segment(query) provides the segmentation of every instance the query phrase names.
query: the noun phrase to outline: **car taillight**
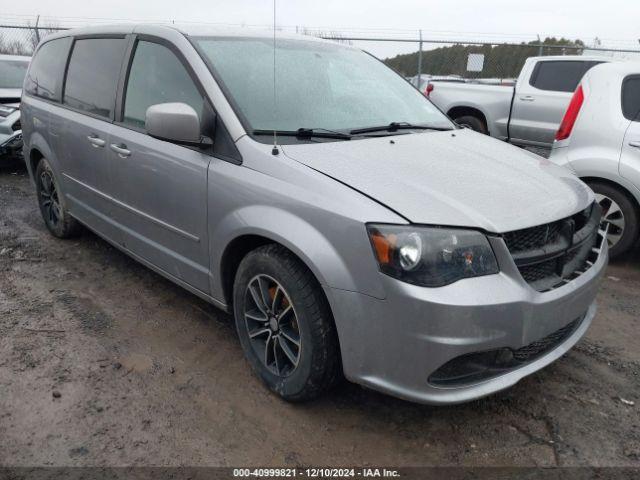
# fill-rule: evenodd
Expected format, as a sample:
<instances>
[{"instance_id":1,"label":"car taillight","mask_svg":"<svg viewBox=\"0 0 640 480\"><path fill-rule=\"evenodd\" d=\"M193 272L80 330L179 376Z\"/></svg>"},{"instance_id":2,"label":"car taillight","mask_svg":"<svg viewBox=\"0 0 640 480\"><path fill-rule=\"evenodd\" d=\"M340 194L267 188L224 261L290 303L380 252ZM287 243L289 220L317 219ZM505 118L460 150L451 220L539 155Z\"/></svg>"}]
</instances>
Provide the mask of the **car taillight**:
<instances>
[{"instance_id":1,"label":"car taillight","mask_svg":"<svg viewBox=\"0 0 640 480\"><path fill-rule=\"evenodd\" d=\"M428 98L429 97L431 93L434 89L434 85L432 84L430 84L426 87L425 94Z\"/></svg>"},{"instance_id":2,"label":"car taillight","mask_svg":"<svg viewBox=\"0 0 640 480\"><path fill-rule=\"evenodd\" d=\"M571 100L555 137L558 141L567 139L571 134L576 121L584 101L584 94L582 85L579 85Z\"/></svg>"}]
</instances>

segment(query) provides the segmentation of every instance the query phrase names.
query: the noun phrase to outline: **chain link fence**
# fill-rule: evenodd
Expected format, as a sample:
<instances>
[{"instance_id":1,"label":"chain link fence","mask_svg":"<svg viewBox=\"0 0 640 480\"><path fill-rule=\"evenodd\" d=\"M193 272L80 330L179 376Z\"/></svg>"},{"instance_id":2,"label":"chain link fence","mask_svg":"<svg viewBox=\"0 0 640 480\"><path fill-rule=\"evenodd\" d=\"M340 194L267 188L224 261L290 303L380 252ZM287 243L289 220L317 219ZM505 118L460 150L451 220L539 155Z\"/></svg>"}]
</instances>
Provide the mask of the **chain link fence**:
<instances>
[{"instance_id":1,"label":"chain link fence","mask_svg":"<svg viewBox=\"0 0 640 480\"><path fill-rule=\"evenodd\" d=\"M59 27L50 26L24 25L4 25L0 24L0 54L19 55L30 56L33 52L40 41L47 36L51 34L66 29Z\"/></svg>"},{"instance_id":2,"label":"chain link fence","mask_svg":"<svg viewBox=\"0 0 640 480\"><path fill-rule=\"evenodd\" d=\"M580 40L570 41L563 38L554 38L520 43L475 41L437 38L423 38L422 32L399 34L395 37L376 37L356 36L333 30L278 26L278 31L316 36L343 43L351 44L366 50L374 50L384 44L386 52L392 44L405 51L416 49L412 52L383 58L386 63L402 75L411 79L415 86L422 87L432 79L493 84L510 84L514 83L526 59L533 56L564 55L585 55L609 58L640 60L640 49L630 48L605 48L597 38L590 45ZM58 25L55 19L49 19L46 25L40 23L39 17L23 24L0 24L0 54L31 55L40 40L53 33L67 29ZM88 19L81 24L89 25L96 22ZM252 26L236 26L250 29ZM264 28L268 26L254 26Z\"/></svg>"},{"instance_id":3,"label":"chain link fence","mask_svg":"<svg viewBox=\"0 0 640 480\"><path fill-rule=\"evenodd\" d=\"M433 79L457 82L468 82L501 85L514 84L527 58L537 56L562 56L575 55L595 57L606 59L633 60L640 61L640 49L628 48L607 48L600 45L590 46L580 40L570 41L565 39L547 38L545 40L519 43L498 43L415 38L415 39L374 38L325 35L319 35L326 39L347 42L366 50L379 42L392 43L413 44L417 47L413 53L402 54L384 59L386 64L421 88Z\"/></svg>"}]
</instances>

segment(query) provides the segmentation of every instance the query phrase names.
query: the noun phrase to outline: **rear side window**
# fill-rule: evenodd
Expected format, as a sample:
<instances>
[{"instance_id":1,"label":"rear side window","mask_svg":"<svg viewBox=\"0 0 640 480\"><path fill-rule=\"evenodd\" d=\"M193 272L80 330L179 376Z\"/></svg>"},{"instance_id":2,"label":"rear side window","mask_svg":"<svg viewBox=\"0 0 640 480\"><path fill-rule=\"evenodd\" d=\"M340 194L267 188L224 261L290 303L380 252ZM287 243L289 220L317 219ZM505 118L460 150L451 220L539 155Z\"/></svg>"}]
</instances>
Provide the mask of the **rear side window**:
<instances>
[{"instance_id":1,"label":"rear side window","mask_svg":"<svg viewBox=\"0 0 640 480\"><path fill-rule=\"evenodd\" d=\"M541 90L564 92L574 92L585 73L594 66L603 62L591 61L541 61L537 63L530 79L530 85Z\"/></svg>"},{"instance_id":2,"label":"rear side window","mask_svg":"<svg viewBox=\"0 0 640 480\"><path fill-rule=\"evenodd\" d=\"M622 94L622 105L624 116L629 120L636 121L640 121L640 76L636 76L632 77L628 77L623 83Z\"/></svg>"},{"instance_id":3,"label":"rear side window","mask_svg":"<svg viewBox=\"0 0 640 480\"><path fill-rule=\"evenodd\" d=\"M98 39L80 39L75 42L72 51L65 83L64 104L84 112L94 115L111 119L113 115L118 81L126 43L125 38L100 38Z\"/></svg>"},{"instance_id":4,"label":"rear side window","mask_svg":"<svg viewBox=\"0 0 640 480\"><path fill-rule=\"evenodd\" d=\"M186 69L175 54L168 48L160 44L144 41L139 41L136 48L127 83L124 108L124 123L141 128L145 126L146 111L151 106L157 104L175 102L185 103L193 107L202 120L204 100Z\"/></svg>"},{"instance_id":5,"label":"rear side window","mask_svg":"<svg viewBox=\"0 0 640 480\"><path fill-rule=\"evenodd\" d=\"M71 37L67 37L46 42L39 48L31 63L25 82L25 91L30 94L47 100L60 101L61 96L63 72L66 65L69 49L72 41Z\"/></svg>"}]
</instances>

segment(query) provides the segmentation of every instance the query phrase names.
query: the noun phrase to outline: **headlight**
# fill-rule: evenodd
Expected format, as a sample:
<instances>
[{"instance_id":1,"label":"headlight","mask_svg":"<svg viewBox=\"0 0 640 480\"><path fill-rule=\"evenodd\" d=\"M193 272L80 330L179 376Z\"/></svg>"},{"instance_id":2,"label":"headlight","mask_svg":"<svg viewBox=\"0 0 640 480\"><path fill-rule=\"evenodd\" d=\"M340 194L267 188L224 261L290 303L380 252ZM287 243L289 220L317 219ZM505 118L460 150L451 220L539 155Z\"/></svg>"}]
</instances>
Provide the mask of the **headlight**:
<instances>
[{"instance_id":1,"label":"headlight","mask_svg":"<svg viewBox=\"0 0 640 480\"><path fill-rule=\"evenodd\" d=\"M382 272L390 276L405 282L426 287L441 287L455 282L461 279L499 273L495 256L485 235L477 231L445 228L381 225L367 225L368 232L374 251Z\"/></svg>"}]
</instances>

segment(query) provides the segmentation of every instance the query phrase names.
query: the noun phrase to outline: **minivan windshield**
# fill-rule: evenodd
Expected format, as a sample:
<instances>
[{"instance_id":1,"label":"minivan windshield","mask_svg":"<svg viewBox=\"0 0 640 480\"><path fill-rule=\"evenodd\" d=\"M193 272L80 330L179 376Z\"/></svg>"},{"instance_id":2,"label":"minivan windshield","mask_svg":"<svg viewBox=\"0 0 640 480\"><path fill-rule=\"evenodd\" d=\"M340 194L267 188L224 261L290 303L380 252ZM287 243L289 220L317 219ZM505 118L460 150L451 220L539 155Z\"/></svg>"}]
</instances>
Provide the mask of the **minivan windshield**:
<instances>
[{"instance_id":1,"label":"minivan windshield","mask_svg":"<svg viewBox=\"0 0 640 480\"><path fill-rule=\"evenodd\" d=\"M28 61L8 60L0 60L0 88L22 88L25 75L28 67Z\"/></svg>"},{"instance_id":2,"label":"minivan windshield","mask_svg":"<svg viewBox=\"0 0 640 480\"><path fill-rule=\"evenodd\" d=\"M253 131L273 130L294 132L303 129L314 132L319 131L345 132L401 124L405 126L402 133L407 133L406 126L419 126L440 129L454 129L453 123L416 89L380 61L365 52L331 43L312 40L278 39L276 45L276 104L274 110L274 60L273 39L265 38L211 37L195 37L194 42L241 115L246 127Z\"/></svg>"}]
</instances>

